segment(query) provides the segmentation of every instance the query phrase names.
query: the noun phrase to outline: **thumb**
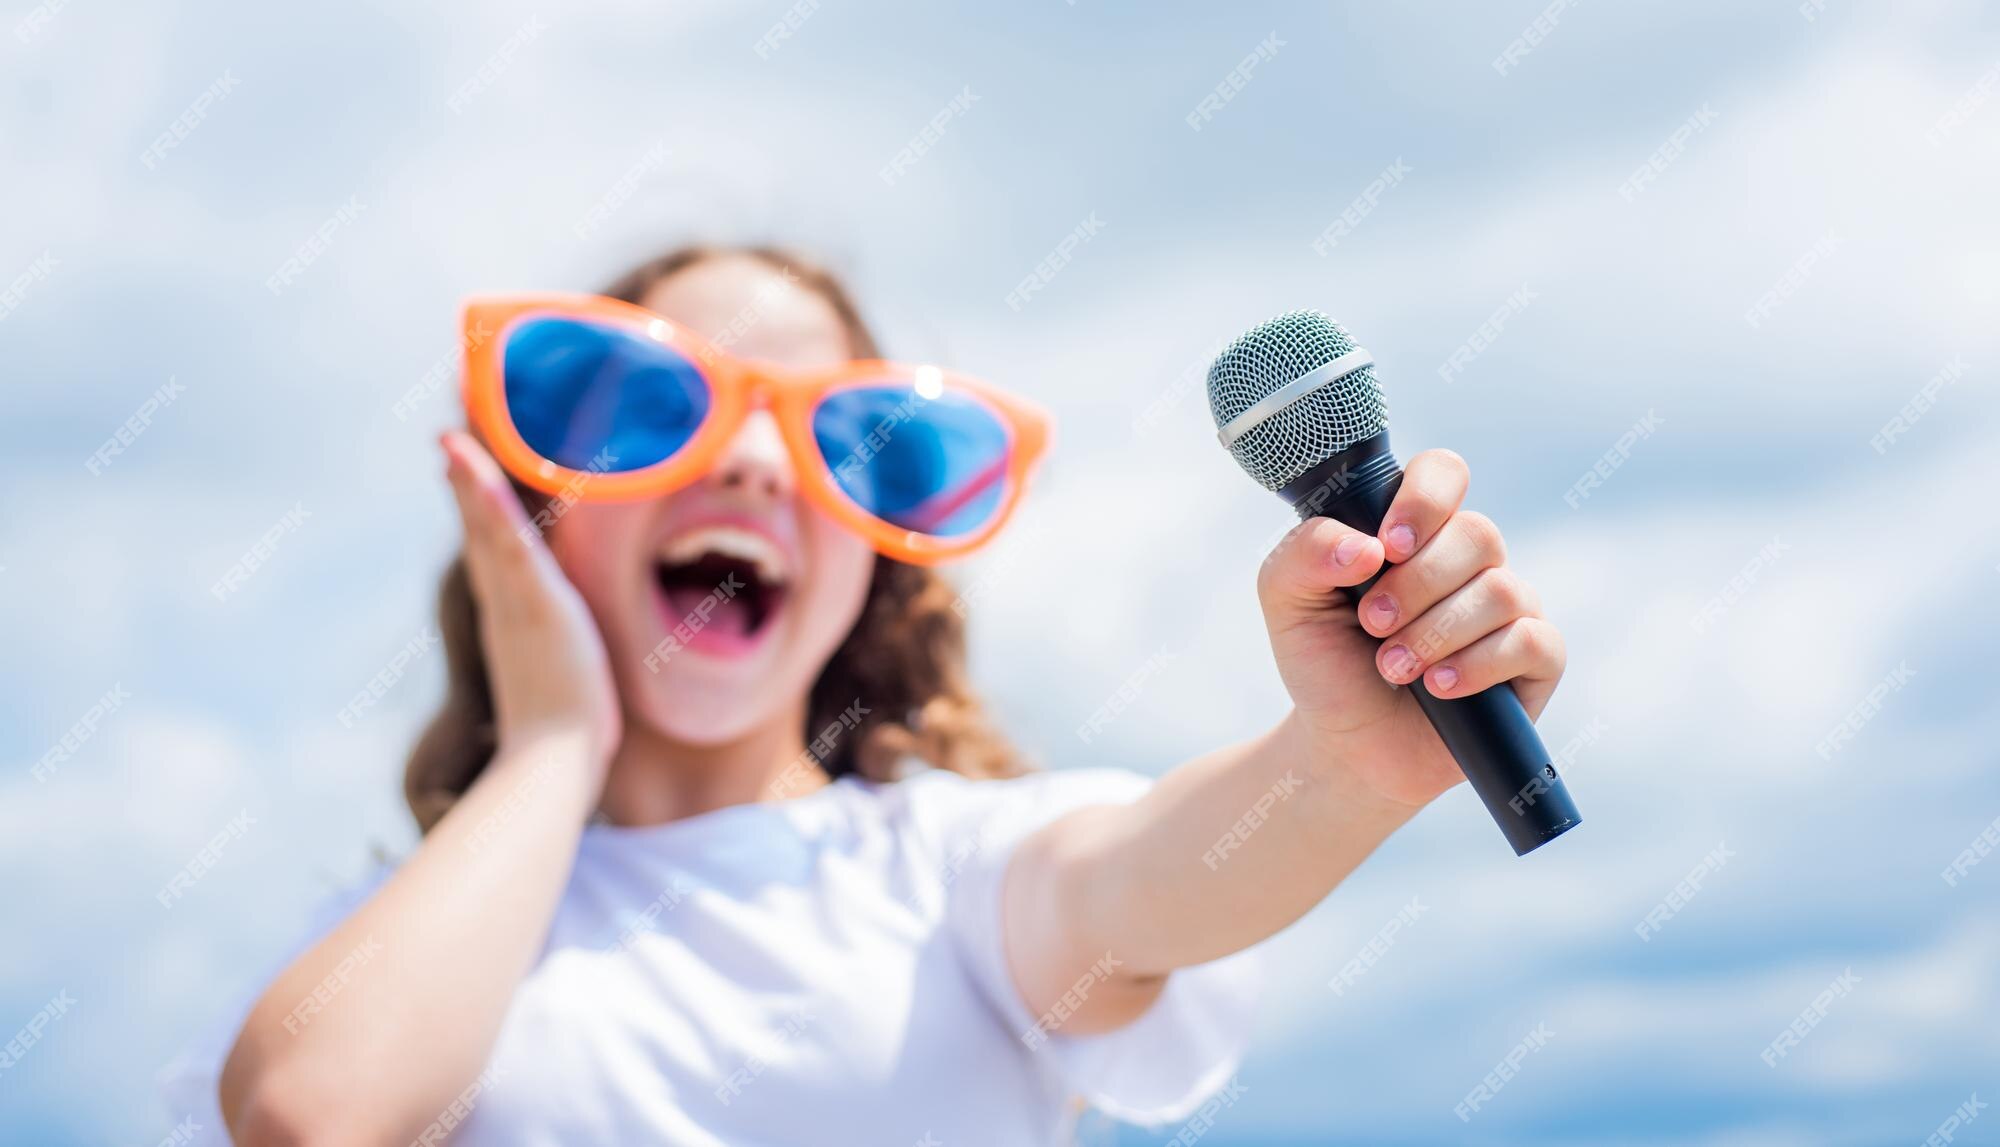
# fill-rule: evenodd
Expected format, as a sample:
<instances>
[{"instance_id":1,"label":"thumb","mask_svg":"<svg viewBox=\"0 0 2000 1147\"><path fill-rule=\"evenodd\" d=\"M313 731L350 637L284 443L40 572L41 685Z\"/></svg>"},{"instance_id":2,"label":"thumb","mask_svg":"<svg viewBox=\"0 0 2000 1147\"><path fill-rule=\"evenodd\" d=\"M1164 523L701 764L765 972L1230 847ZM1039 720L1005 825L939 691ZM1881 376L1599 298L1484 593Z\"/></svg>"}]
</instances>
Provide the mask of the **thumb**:
<instances>
[{"instance_id":1,"label":"thumb","mask_svg":"<svg viewBox=\"0 0 2000 1147\"><path fill-rule=\"evenodd\" d=\"M1280 540L1262 564L1258 577L1258 592L1268 627L1274 631L1302 620L1321 617L1333 606L1351 610L1351 603L1333 591L1364 582L1383 568L1386 555L1380 540L1330 518L1314 517L1301 522Z\"/></svg>"}]
</instances>

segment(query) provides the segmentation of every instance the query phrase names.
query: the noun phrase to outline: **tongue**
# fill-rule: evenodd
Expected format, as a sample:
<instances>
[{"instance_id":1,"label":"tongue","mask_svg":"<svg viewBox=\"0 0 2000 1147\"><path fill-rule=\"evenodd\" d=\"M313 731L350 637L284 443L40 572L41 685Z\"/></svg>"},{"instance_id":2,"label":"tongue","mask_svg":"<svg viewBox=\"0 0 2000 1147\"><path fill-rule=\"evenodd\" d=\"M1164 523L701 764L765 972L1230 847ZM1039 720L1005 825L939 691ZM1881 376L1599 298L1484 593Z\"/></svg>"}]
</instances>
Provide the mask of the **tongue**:
<instances>
[{"instance_id":1,"label":"tongue","mask_svg":"<svg viewBox=\"0 0 2000 1147\"><path fill-rule=\"evenodd\" d=\"M669 605L689 629L698 631L709 629L737 637L747 636L751 629L751 609L740 597L723 597L709 589L691 586L668 586L665 590ZM705 622L699 611L704 609L708 612Z\"/></svg>"}]
</instances>

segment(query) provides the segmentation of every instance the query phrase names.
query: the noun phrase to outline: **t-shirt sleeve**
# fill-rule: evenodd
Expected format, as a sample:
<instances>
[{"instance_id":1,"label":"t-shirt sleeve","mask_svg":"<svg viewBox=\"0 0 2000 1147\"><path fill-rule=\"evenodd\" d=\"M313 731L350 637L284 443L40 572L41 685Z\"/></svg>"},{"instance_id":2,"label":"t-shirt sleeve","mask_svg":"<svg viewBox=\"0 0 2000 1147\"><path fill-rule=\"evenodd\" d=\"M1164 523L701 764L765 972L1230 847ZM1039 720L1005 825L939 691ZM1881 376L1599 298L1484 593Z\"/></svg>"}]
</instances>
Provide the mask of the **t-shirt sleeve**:
<instances>
[{"instance_id":1,"label":"t-shirt sleeve","mask_svg":"<svg viewBox=\"0 0 2000 1147\"><path fill-rule=\"evenodd\" d=\"M221 1071L248 1014L271 981L294 960L322 938L371 896L393 872L388 866L378 866L367 876L350 887L328 895L305 913L306 924L291 944L257 974L239 981L226 1005L159 1073L158 1084L170 1117L181 1127L190 1128L193 1137L178 1141L194 1147L230 1147L229 1135L223 1121L218 1092Z\"/></svg>"},{"instance_id":2,"label":"t-shirt sleeve","mask_svg":"<svg viewBox=\"0 0 2000 1147\"><path fill-rule=\"evenodd\" d=\"M1120 769L1056 770L1005 781L966 781L953 775L911 779L926 791L911 804L948 864L943 924L961 947L975 980L1013 1036L1070 1091L1106 1113L1130 1122L1153 1125L1185 1117L1231 1079L1249 1039L1258 992L1258 955L1254 949L1170 974L1160 997L1139 1019L1114 1031L1096 1035L1065 1034L1059 1016L1034 1016L1014 985L1007 963L1002 932L1002 882L1015 847L1034 831L1072 811L1096 805L1131 803L1151 788L1150 779ZM1109 973L1113 966L1101 959L1097 968L1079 970L1079 980Z\"/></svg>"}]
</instances>

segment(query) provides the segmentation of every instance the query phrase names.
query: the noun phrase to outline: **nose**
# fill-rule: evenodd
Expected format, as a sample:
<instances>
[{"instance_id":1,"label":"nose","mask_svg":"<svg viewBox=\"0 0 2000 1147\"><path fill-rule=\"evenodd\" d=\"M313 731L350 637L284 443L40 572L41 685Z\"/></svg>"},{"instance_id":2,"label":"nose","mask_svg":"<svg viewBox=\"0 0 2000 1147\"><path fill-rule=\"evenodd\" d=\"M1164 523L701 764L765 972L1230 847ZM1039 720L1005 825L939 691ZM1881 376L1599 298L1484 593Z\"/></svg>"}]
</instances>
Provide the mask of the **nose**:
<instances>
[{"instance_id":1,"label":"nose","mask_svg":"<svg viewBox=\"0 0 2000 1147\"><path fill-rule=\"evenodd\" d=\"M712 474L712 481L721 489L753 502L770 503L789 499L795 490L795 474L775 418L769 411L759 410L751 413L729 443Z\"/></svg>"}]
</instances>

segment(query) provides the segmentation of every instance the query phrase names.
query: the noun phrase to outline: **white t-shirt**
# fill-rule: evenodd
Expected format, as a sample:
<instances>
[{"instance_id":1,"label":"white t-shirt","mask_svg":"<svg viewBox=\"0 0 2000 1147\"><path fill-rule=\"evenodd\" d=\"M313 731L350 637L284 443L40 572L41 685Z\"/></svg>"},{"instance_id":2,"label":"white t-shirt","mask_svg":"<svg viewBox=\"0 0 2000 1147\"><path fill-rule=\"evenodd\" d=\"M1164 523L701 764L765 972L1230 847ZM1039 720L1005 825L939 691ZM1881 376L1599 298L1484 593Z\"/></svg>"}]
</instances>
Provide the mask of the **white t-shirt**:
<instances>
[{"instance_id":1,"label":"white t-shirt","mask_svg":"<svg viewBox=\"0 0 2000 1147\"><path fill-rule=\"evenodd\" d=\"M1077 807L1134 801L1149 782L1125 771L1079 769L981 783L930 770L888 785L847 778L793 801L739 805L649 828L587 827L542 956L515 993L486 1072L440 1120L456 1144L885 1145L1051 1144L1068 1140L1083 1101L1124 1119L1157 1124L1184 1117L1230 1078L1251 1026L1256 980L1251 952L1171 974L1162 997L1138 1021L1104 1036L1067 1036L1057 1017L1032 1015L1010 980L1000 934L1000 880L1015 845L1036 828ZM192 1115L214 1142L226 1142L215 1094L220 1068L255 992L222 1025L165 1069L164 1086L176 1120ZM301 951L377 887L385 873L321 911Z\"/></svg>"}]
</instances>

